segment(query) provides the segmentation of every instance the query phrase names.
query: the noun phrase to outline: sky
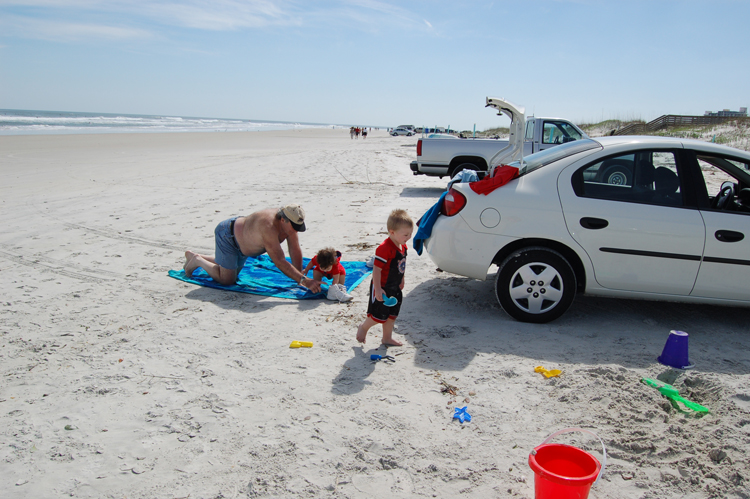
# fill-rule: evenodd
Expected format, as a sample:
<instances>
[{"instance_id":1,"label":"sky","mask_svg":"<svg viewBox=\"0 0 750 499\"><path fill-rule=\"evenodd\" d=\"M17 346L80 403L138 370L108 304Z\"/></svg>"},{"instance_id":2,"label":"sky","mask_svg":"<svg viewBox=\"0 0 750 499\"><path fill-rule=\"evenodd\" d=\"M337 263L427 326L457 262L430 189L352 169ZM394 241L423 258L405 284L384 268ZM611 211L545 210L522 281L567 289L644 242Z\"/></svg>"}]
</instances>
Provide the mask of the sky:
<instances>
[{"instance_id":1,"label":"sky","mask_svg":"<svg viewBox=\"0 0 750 499\"><path fill-rule=\"evenodd\" d=\"M509 120L484 107L486 97L500 97L526 109L526 115L563 117L578 123L594 123L607 119L653 119L663 114L702 115L706 110L736 109L750 105L750 51L746 37L750 0L500 0L490 1L398 0L0 0L0 109L13 109L208 117L375 126L443 126L463 130L508 126Z\"/></svg>"}]
</instances>

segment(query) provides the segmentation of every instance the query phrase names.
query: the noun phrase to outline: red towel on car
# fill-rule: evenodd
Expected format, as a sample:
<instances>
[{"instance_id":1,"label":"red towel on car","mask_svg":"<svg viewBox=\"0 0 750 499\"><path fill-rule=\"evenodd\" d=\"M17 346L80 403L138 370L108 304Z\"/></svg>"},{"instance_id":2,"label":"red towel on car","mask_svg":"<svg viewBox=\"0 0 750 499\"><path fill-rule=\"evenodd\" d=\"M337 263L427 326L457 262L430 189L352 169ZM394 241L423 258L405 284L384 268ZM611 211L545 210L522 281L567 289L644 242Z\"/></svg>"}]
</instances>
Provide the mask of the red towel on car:
<instances>
[{"instance_id":1,"label":"red towel on car","mask_svg":"<svg viewBox=\"0 0 750 499\"><path fill-rule=\"evenodd\" d=\"M494 170L494 173L492 177L486 177L480 181L469 183L470 188L476 193L486 195L493 191L499 187L506 184L511 180L518 177L519 169L508 165L502 165Z\"/></svg>"}]
</instances>

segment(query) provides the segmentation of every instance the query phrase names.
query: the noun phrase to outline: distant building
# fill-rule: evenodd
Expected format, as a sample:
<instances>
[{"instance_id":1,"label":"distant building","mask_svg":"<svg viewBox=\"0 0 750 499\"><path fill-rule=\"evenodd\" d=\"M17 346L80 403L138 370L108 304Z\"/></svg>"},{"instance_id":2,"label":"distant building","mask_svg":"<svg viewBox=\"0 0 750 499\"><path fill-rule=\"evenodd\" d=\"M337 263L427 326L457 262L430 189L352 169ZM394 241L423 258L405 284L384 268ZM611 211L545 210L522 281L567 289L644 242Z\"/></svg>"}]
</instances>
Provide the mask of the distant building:
<instances>
[{"instance_id":1,"label":"distant building","mask_svg":"<svg viewBox=\"0 0 750 499\"><path fill-rule=\"evenodd\" d=\"M732 117L747 117L747 107L740 107L738 111L730 111L729 109L725 109L717 112L706 111L703 116L709 116Z\"/></svg>"}]
</instances>

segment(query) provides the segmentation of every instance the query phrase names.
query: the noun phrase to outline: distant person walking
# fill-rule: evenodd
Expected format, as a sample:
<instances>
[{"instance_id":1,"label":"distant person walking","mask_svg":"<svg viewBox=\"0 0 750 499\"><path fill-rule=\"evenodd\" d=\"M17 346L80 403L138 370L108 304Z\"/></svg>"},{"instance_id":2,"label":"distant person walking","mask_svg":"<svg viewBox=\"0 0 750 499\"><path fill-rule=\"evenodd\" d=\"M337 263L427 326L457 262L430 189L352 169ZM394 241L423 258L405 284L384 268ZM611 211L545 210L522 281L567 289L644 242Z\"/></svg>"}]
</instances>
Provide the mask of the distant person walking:
<instances>
[{"instance_id":1,"label":"distant person walking","mask_svg":"<svg viewBox=\"0 0 750 499\"><path fill-rule=\"evenodd\" d=\"M366 127L363 127L362 130L362 135L363 139L366 139L368 132Z\"/></svg>"},{"instance_id":2,"label":"distant person walking","mask_svg":"<svg viewBox=\"0 0 750 499\"><path fill-rule=\"evenodd\" d=\"M355 127L351 126L353 127L350 127L350 138L353 139L354 139L355 133Z\"/></svg>"}]
</instances>

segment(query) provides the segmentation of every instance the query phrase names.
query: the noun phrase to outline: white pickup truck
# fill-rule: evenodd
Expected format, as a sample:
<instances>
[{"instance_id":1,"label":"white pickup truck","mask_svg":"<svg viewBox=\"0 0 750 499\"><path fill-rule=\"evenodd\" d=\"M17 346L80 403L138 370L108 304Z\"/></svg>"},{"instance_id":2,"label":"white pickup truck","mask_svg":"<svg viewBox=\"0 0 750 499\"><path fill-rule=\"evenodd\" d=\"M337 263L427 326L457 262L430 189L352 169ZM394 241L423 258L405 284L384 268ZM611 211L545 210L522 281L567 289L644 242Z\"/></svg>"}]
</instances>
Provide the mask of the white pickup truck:
<instances>
[{"instance_id":1,"label":"white pickup truck","mask_svg":"<svg viewBox=\"0 0 750 499\"><path fill-rule=\"evenodd\" d=\"M486 107L491 107L498 110L498 115L506 114L511 120L509 140L485 139L461 139L427 138L417 140L417 160L410 163L410 167L414 175L443 176L452 177L461 170L468 169L486 172L499 165L521 160L523 157L556 145L589 137L582 130L567 120L556 118L542 118L532 117L525 120L523 107L516 106L503 99L488 97Z\"/></svg>"}]
</instances>

